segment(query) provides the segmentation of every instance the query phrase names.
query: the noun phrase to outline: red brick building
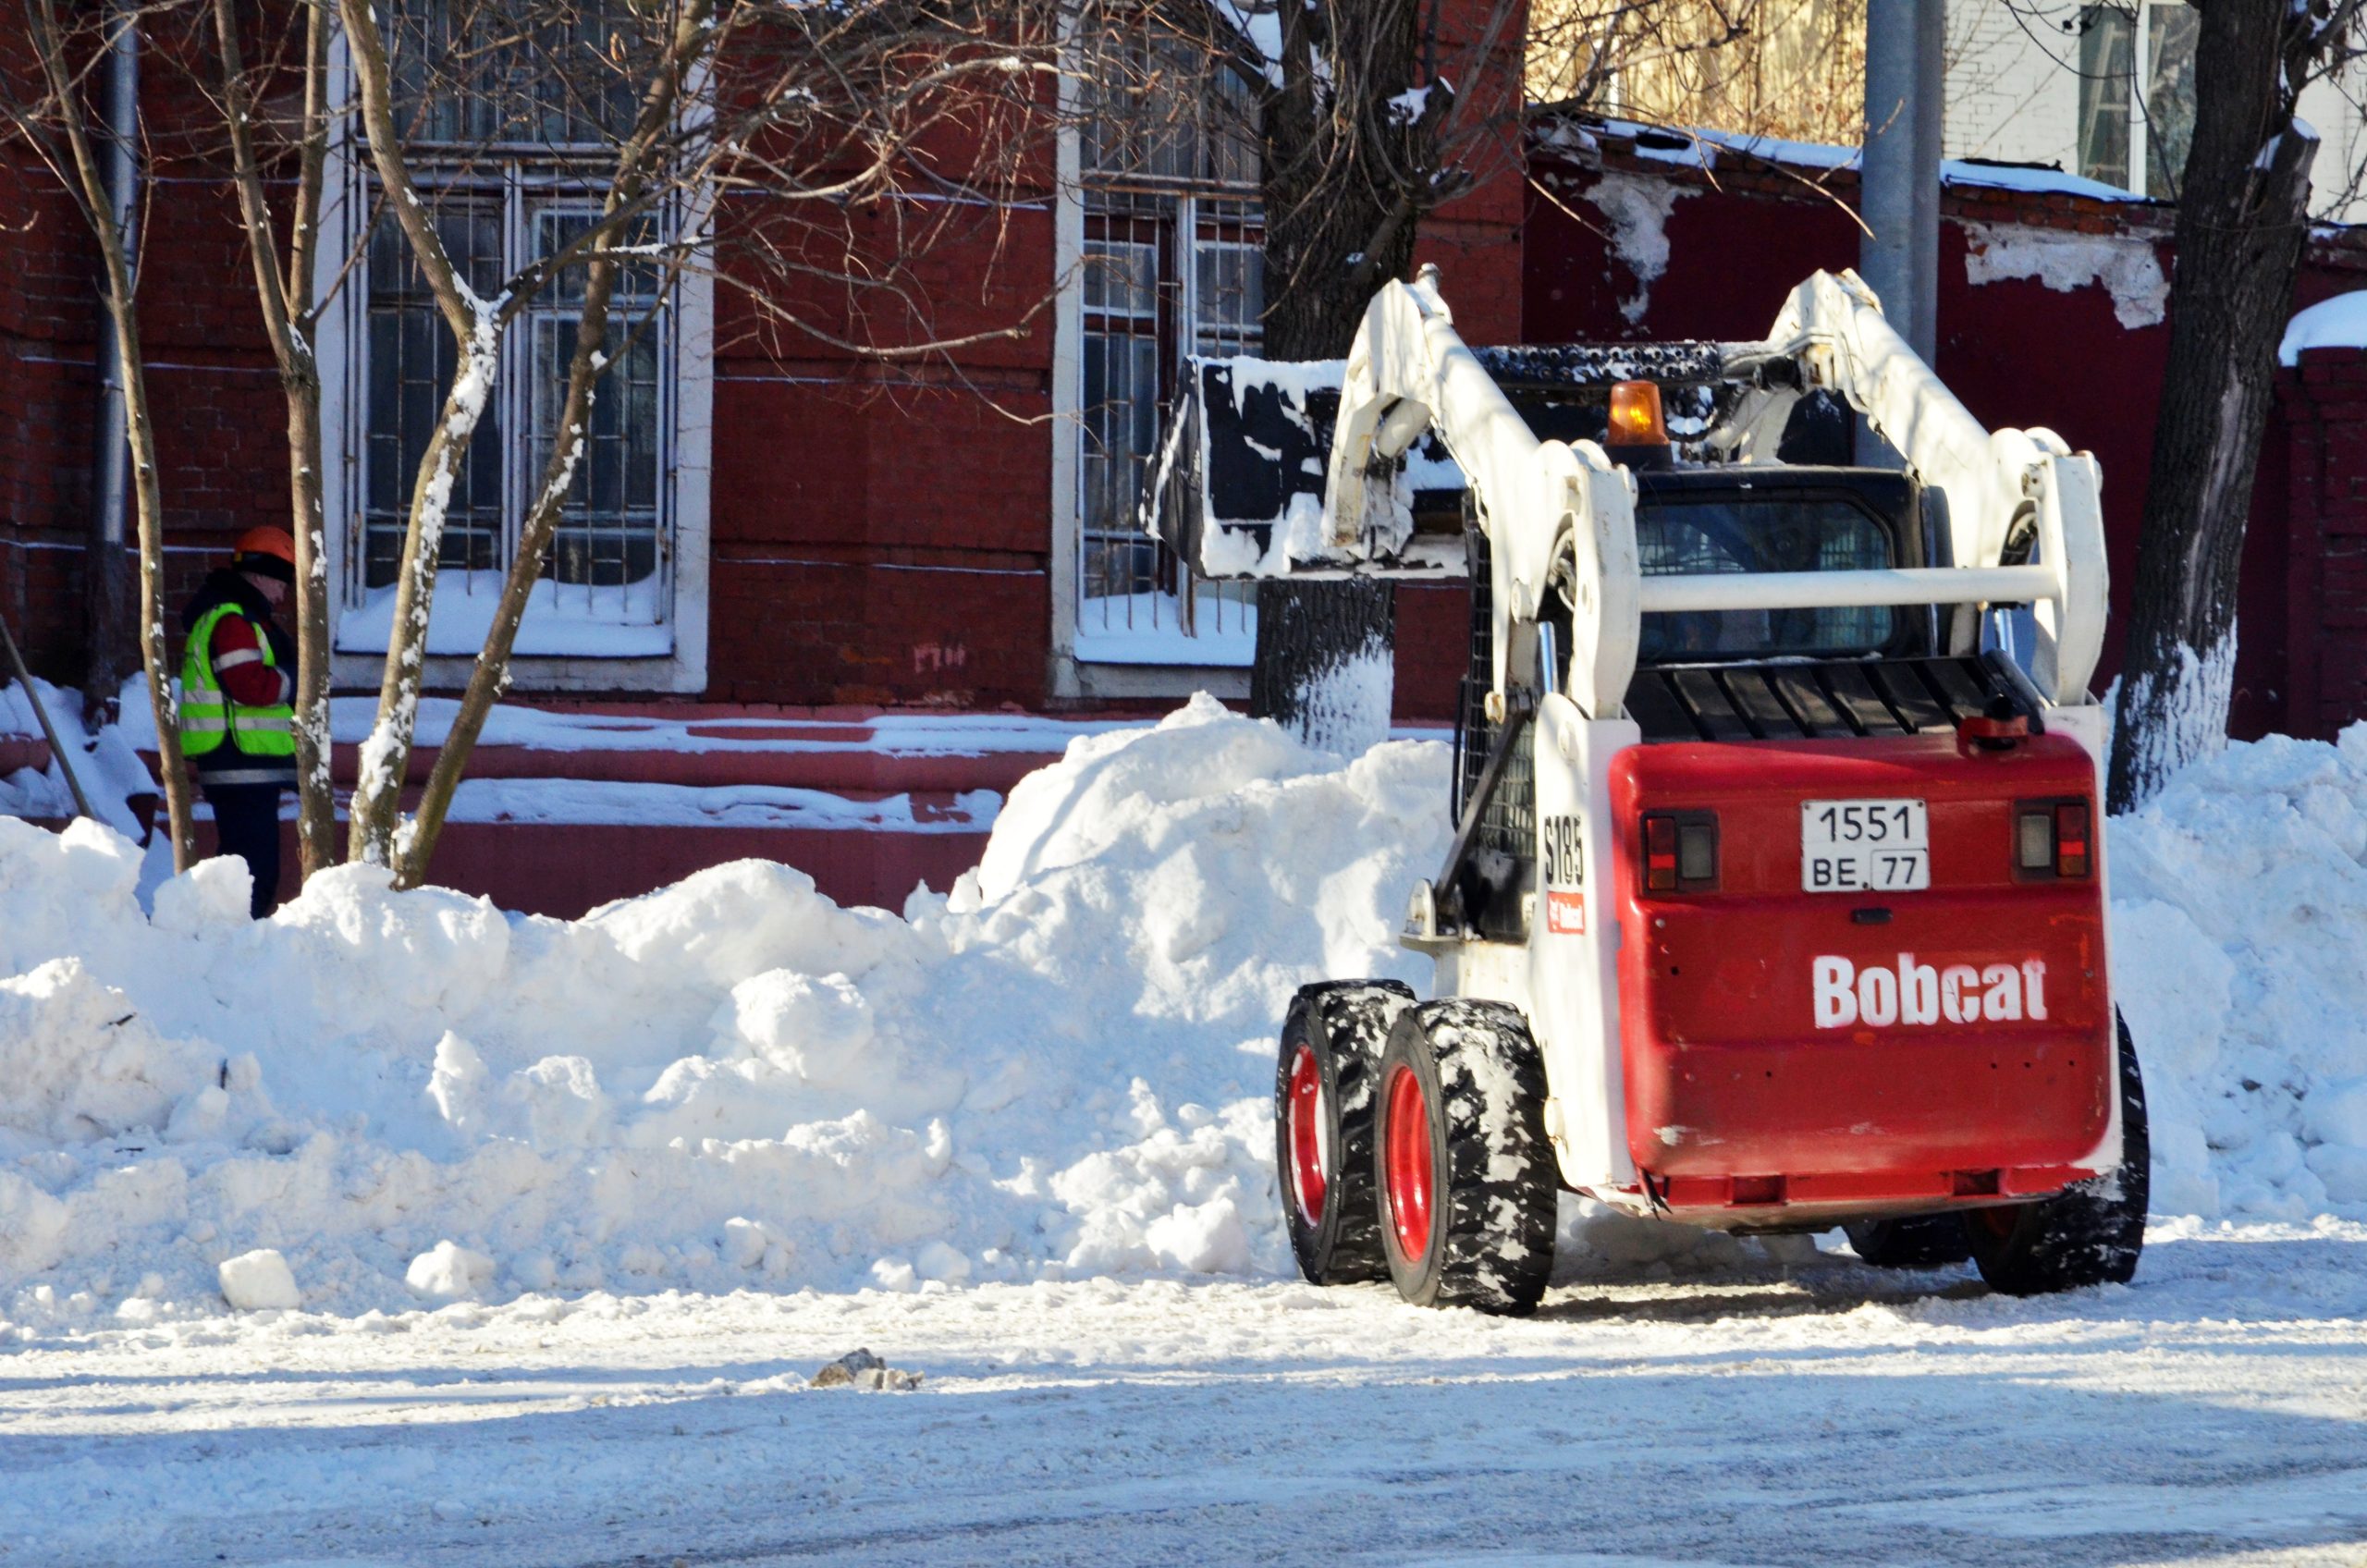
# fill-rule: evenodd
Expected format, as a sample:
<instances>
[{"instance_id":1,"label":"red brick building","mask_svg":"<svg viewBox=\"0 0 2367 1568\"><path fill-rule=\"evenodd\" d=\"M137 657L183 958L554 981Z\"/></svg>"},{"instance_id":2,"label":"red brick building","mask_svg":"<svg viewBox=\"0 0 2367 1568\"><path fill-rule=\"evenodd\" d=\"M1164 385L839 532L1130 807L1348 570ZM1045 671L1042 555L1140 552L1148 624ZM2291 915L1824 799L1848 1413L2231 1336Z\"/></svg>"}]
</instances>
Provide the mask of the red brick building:
<instances>
[{"instance_id":1,"label":"red brick building","mask_svg":"<svg viewBox=\"0 0 2367 1568\"><path fill-rule=\"evenodd\" d=\"M1060 298L1019 337L963 350L953 367L888 369L815 344L767 342L734 295L693 277L668 298L646 354L619 368L592 459L597 508L562 531L557 567L521 636L514 702L595 700L638 709L852 705L1088 714L1159 708L1196 689L1245 695L1251 641L1239 586L1200 583L1133 532L1126 512L1182 354L1257 350L1258 305L1254 193L1220 149L1111 150L1073 134L1058 148L1059 177L925 263L948 333L1000 325L1058 286ZM1425 224L1420 243L1471 341L1759 337L1801 276L1856 260L1855 181L1834 149L1738 150L1624 128L1546 125L1474 150L1478 189ZM1944 214L1938 371L1986 423L2050 426L2102 459L2116 594L2126 593L2165 348L2167 211L2043 171L1951 165ZM286 519L282 399L261 333L230 195L215 165L174 155L169 129L193 113L159 69L142 93L153 141L141 312L157 423L170 574L181 593L242 528ZM78 216L36 169L0 161L0 604L42 673L69 683L81 674L81 550L92 507L98 310L93 257ZM2322 349L2285 374L2246 558L2236 729L2324 734L2367 713L2367 351ZM433 417L435 328L389 258L365 248L319 344L326 374L338 689L374 691L383 656L388 552L421 419ZM515 530L537 434L533 353L566 314L558 305L516 330L495 414L461 486L438 605L431 677L456 687ZM1443 719L1465 656L1463 592L1449 584L1400 589L1399 714ZM454 192L460 249L493 266L572 211L521 158ZM2367 286L2367 243L2342 230L2313 239L2296 305ZM347 147L333 164L336 232L357 246L366 172ZM689 852L607 877L580 878L560 904L581 905L703 858ZM910 859L869 851L834 890L885 897ZM540 777L575 763L486 755L481 776ZM892 787L926 793L931 780L893 770ZM674 777L646 751L643 776Z\"/></svg>"},{"instance_id":2,"label":"red brick building","mask_svg":"<svg viewBox=\"0 0 2367 1568\"><path fill-rule=\"evenodd\" d=\"M1059 142L1059 176L919 262L939 334L957 335L1019 320L1058 286L1060 298L1016 338L962 349L951 365L889 367L767 328L729 285L687 276L658 304L658 328L602 395L591 454L593 501L568 523L521 636L517 693L727 704L1069 707L1165 703L1200 687L1245 694L1249 647L1239 589L1199 585L1121 528L1117 510L1185 352L1256 350L1259 303L1254 167L1221 148L1140 148L1072 133ZM203 125L164 68L148 70L141 107L161 153L146 172L148 265L139 306L154 406L170 570L180 588L242 528L287 519L282 405L220 161L175 155L175 127ZM78 680L81 642L80 548L92 510L99 311L94 254L76 215L38 171L18 163L0 174L0 606L45 674ZM360 251L321 330L337 689L374 690L383 659L393 564L413 462L450 356L390 234L366 242L367 162L342 141L331 159L326 252ZM494 409L455 493L431 639L432 681L460 683L514 540L546 412L533 371L541 343L568 315L557 300L512 330ZM1470 159L1488 178L1424 227L1420 255L1445 267L1472 335L1504 341L1520 335L1520 157L1511 123ZM443 186L448 246L495 278L582 206L522 156L473 160ZM1408 602L1413 638L1443 611ZM1177 622L1184 594L1204 603L1187 635Z\"/></svg>"},{"instance_id":3,"label":"red brick building","mask_svg":"<svg viewBox=\"0 0 2367 1568\"><path fill-rule=\"evenodd\" d=\"M2101 461L2116 628L2128 602L2168 334L2165 311L2173 212L2054 171L1951 162L1943 203L1935 370L1985 425L2048 426ZM1525 226L1524 333L1533 342L1643 337L1756 338L1766 331L1787 291L1811 270L1855 264L1857 182L1841 149L1704 142L1645 130L1542 125L1531 147L1533 193ZM2367 714L2367 351L2328 348L2280 373L2278 410L2264 439L2242 575L2238 681L2230 729L2242 737L2275 731L2326 737ZM2296 310L2367 286L2367 229L2320 229L2312 236L2296 288ZM2119 640L2109 632L2100 682L2117 673Z\"/></svg>"}]
</instances>

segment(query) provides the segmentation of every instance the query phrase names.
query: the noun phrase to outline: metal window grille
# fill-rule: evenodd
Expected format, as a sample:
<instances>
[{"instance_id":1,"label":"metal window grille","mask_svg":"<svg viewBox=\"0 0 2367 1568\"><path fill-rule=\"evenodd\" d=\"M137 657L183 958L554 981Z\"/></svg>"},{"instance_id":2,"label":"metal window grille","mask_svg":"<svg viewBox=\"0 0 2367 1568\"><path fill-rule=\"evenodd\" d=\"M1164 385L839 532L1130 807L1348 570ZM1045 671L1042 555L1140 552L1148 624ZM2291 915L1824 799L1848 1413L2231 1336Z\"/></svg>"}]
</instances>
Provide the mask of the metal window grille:
<instances>
[{"instance_id":1,"label":"metal window grille","mask_svg":"<svg viewBox=\"0 0 2367 1568\"><path fill-rule=\"evenodd\" d=\"M516 18L474 0L398 0L380 7L401 116L423 145L527 145L558 148L598 146L633 123L636 73L630 69L553 70L554 59L612 60L644 31L628 0L580 0L549 18Z\"/></svg>"},{"instance_id":2,"label":"metal window grille","mask_svg":"<svg viewBox=\"0 0 2367 1568\"><path fill-rule=\"evenodd\" d=\"M1198 582L1185 561L1141 531L1138 508L1188 354L1254 354L1263 342L1262 223L1255 196L1256 153L1244 133L1246 100L1222 73L1197 94L1177 86L1206 78L1188 53L1146 35L1122 41L1090 89L1082 148L1086 173L1083 357L1084 437L1079 476L1079 634L1154 642L1181 638L1176 656L1189 661L1191 642L1242 637L1251 631L1254 584Z\"/></svg>"},{"instance_id":3,"label":"metal window grille","mask_svg":"<svg viewBox=\"0 0 2367 1568\"><path fill-rule=\"evenodd\" d=\"M596 207L565 148L588 146L632 122L631 92L576 94L561 78L609 80L619 73L542 71L520 90L521 71L559 50L607 53L623 0L592 5L523 45L465 54L452 66L458 0L405 0L387 21L405 111L436 141L472 142L469 158L423 163L419 177L445 244L476 293L488 298L531 257L553 255L596 220ZM611 307L605 368L535 601L589 624L649 626L671 619L671 452L676 348L661 266L654 260L623 267ZM367 331L357 372L361 496L345 592L356 608L393 587L415 478L458 362L450 334L390 214L372 231L364 291ZM580 265L555 276L504 342L495 386L453 488L439 555L438 604L498 593L555 444L585 279ZM630 238L644 244L660 239L674 221L666 214Z\"/></svg>"},{"instance_id":4,"label":"metal window grille","mask_svg":"<svg viewBox=\"0 0 2367 1568\"><path fill-rule=\"evenodd\" d=\"M659 374L668 337L656 265L633 264L621 268L611 303L606 349L612 361L601 378L545 572L558 586L560 601L578 598L589 607L598 607L598 589L620 589L653 579L659 570L661 495L658 432L666 427L667 379ZM580 268L556 277L528 320L532 361L528 393L529 487L539 484L557 438L570 364L575 352L584 279ZM595 218L589 212L547 209L536 214L539 254L550 254L580 236ZM521 517L534 496L521 496Z\"/></svg>"}]
</instances>

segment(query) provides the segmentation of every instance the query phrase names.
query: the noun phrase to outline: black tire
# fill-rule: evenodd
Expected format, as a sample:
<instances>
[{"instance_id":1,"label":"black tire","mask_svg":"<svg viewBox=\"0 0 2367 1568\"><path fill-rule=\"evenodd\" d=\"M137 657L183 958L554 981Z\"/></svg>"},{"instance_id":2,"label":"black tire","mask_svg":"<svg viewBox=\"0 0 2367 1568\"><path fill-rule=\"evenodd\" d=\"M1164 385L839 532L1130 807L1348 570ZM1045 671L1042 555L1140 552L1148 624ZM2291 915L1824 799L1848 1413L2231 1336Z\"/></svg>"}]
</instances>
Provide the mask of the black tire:
<instances>
[{"instance_id":1,"label":"black tire","mask_svg":"<svg viewBox=\"0 0 2367 1568\"><path fill-rule=\"evenodd\" d=\"M1971 1244L1962 1215L1947 1213L1883 1220L1857 1221L1846 1224L1844 1229L1860 1259L1870 1266L1888 1268L1924 1268L1961 1263L1971 1257Z\"/></svg>"},{"instance_id":2,"label":"black tire","mask_svg":"<svg viewBox=\"0 0 2367 1568\"><path fill-rule=\"evenodd\" d=\"M2150 1139L2140 1070L2125 1021L2117 1022L2117 1047L2123 1110L2124 1159L2117 1171L2079 1183L2057 1196L2031 1204L1968 1212L1965 1220L1974 1260L1983 1279L1997 1292L2016 1295L2043 1294L2107 1283L2127 1283L2133 1276L2141 1251L2150 1187Z\"/></svg>"},{"instance_id":3,"label":"black tire","mask_svg":"<svg viewBox=\"0 0 2367 1568\"><path fill-rule=\"evenodd\" d=\"M1281 1037L1275 1092L1276 1169L1280 1196L1294 1256L1306 1280L1323 1285L1372 1281L1387 1277L1373 1180L1373 1102L1380 1059L1397 1016L1414 1004L1414 992L1399 981L1377 980L1311 985L1301 988L1291 1003ZM1312 1132L1318 1147L1311 1181L1303 1182L1294 1136ZM1294 1084L1306 1095L1307 1081L1294 1075L1304 1053L1312 1073L1312 1103L1293 1107ZM1320 1182L1319 1192L1302 1191Z\"/></svg>"},{"instance_id":4,"label":"black tire","mask_svg":"<svg viewBox=\"0 0 2367 1568\"><path fill-rule=\"evenodd\" d=\"M1554 1262L1558 1169L1544 1126L1546 1087L1542 1063L1519 1011L1503 1004L1452 998L1423 1004L1401 1013L1380 1061L1374 1117L1374 1170L1381 1242L1389 1274L1404 1300L1421 1306L1466 1306L1491 1314L1524 1315L1537 1307ZM1408 1166L1392 1173L1392 1128L1402 1128Z\"/></svg>"}]
</instances>

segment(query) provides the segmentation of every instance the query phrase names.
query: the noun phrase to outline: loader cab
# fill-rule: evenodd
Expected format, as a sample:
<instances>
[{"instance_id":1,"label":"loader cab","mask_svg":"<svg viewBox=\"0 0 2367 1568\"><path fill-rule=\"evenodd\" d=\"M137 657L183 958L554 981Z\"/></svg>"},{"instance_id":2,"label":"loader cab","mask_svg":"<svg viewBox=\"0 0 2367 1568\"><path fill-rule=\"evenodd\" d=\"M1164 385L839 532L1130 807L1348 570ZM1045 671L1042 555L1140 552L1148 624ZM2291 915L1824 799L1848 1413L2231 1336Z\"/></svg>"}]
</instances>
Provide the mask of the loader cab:
<instances>
[{"instance_id":1,"label":"loader cab","mask_svg":"<svg viewBox=\"0 0 2367 1568\"><path fill-rule=\"evenodd\" d=\"M1851 570L1932 565L1939 545L1926 523L1920 486L1903 473L1875 469L1731 465L1638 472L1635 527L1641 570L1650 575ZM1784 658L1906 656L1931 652L1937 629L1928 609L1896 606L1650 614L1643 620L1638 662L1658 665Z\"/></svg>"}]
</instances>

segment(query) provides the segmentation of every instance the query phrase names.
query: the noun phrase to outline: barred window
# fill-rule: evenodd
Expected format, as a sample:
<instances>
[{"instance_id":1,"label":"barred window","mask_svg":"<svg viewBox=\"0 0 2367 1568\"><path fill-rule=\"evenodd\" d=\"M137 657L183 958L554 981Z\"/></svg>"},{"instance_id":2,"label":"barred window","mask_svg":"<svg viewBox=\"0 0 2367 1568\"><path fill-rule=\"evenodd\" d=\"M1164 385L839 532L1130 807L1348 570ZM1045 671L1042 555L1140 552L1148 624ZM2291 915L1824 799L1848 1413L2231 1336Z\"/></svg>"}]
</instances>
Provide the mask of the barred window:
<instances>
[{"instance_id":1,"label":"barred window","mask_svg":"<svg viewBox=\"0 0 2367 1568\"><path fill-rule=\"evenodd\" d=\"M556 254L596 220L606 144L630 129L636 108L630 70L614 67L627 36L611 29L622 0L573 7L547 25L491 26L477 0L410 0L384 6L402 117L424 132L412 145L413 172L444 244L472 292L488 299L533 259ZM518 646L522 655L647 656L670 653L672 524L669 484L675 388L674 303L653 260L625 266L611 304L607 351L581 453ZM417 472L455 374L458 349L404 238L360 157L355 160L358 200L375 214L359 290L366 321L347 406L360 470L337 644L347 651L384 650ZM553 276L505 336L494 387L452 489L440 545L432 655L473 654L480 645L555 442L581 312L586 268L580 264ZM662 211L629 239L653 248L673 224ZM480 50L460 43L479 36L501 41Z\"/></svg>"},{"instance_id":2,"label":"barred window","mask_svg":"<svg viewBox=\"0 0 2367 1568\"><path fill-rule=\"evenodd\" d=\"M1246 132L1253 110L1230 73L1210 70L1200 53L1147 32L1116 40L1094 76L1080 147L1084 181L1082 452L1078 471L1078 656L1123 662L1247 664L1255 642L1251 584L1202 582L1174 552L1142 533L1136 510L1189 355L1256 354L1263 341L1262 219L1257 200L1257 151Z\"/></svg>"}]
</instances>

